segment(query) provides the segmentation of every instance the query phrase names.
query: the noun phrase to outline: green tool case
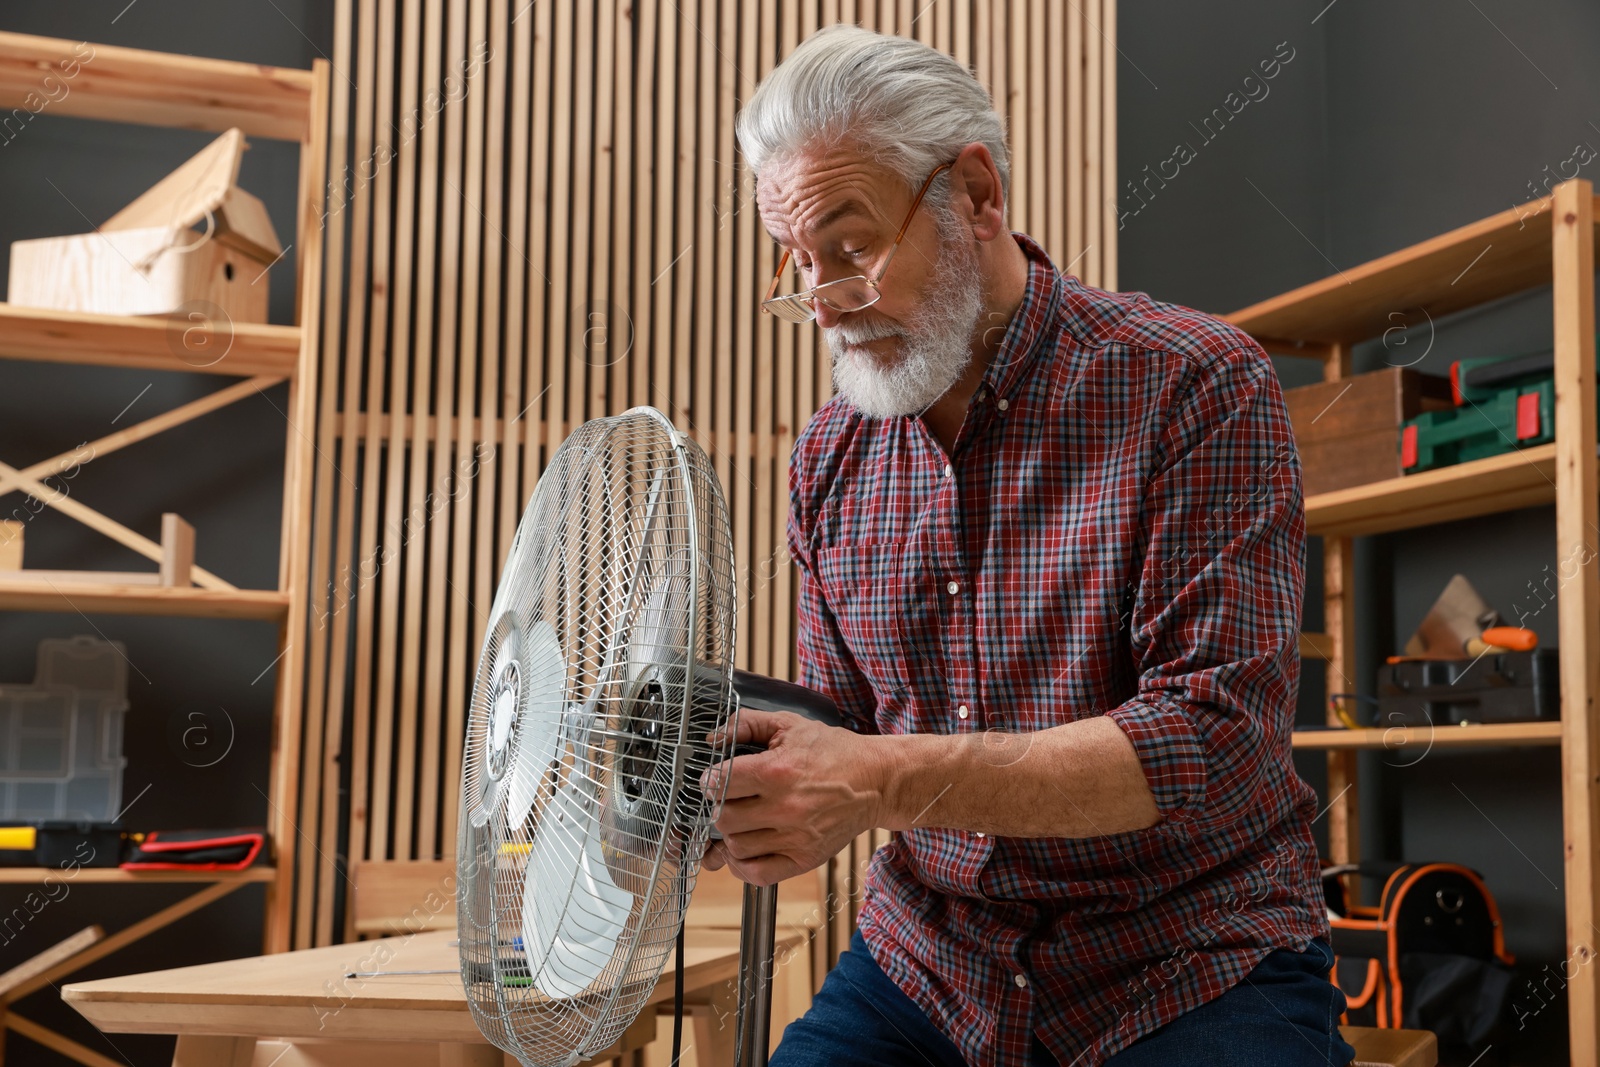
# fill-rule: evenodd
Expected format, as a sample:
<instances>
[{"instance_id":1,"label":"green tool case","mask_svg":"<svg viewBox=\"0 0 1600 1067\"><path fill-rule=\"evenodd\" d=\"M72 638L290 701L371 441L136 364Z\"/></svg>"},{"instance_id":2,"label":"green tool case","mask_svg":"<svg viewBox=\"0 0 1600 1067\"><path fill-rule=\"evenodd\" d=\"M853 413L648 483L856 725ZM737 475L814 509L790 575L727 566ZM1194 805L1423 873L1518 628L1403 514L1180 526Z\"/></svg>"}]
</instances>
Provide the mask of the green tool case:
<instances>
[{"instance_id":1,"label":"green tool case","mask_svg":"<svg viewBox=\"0 0 1600 1067\"><path fill-rule=\"evenodd\" d=\"M1554 441L1554 352L1544 351L1524 355L1460 360L1451 363L1450 379L1454 408L1425 412L1401 422L1398 445L1402 472L1409 474L1458 464Z\"/></svg>"}]
</instances>

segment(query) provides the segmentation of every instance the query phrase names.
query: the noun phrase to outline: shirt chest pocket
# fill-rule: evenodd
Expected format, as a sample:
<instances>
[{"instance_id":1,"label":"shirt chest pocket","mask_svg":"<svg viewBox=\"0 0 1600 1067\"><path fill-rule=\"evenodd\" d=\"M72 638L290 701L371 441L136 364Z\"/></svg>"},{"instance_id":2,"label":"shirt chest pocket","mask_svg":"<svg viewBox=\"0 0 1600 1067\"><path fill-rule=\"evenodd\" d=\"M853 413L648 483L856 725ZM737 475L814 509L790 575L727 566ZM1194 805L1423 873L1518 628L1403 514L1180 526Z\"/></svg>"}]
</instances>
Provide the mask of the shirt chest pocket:
<instances>
[{"instance_id":1,"label":"shirt chest pocket","mask_svg":"<svg viewBox=\"0 0 1600 1067\"><path fill-rule=\"evenodd\" d=\"M899 542L841 545L823 550L817 558L819 584L849 652L873 688L881 704L904 701L908 676L900 619L906 605L901 571L906 545Z\"/></svg>"}]
</instances>

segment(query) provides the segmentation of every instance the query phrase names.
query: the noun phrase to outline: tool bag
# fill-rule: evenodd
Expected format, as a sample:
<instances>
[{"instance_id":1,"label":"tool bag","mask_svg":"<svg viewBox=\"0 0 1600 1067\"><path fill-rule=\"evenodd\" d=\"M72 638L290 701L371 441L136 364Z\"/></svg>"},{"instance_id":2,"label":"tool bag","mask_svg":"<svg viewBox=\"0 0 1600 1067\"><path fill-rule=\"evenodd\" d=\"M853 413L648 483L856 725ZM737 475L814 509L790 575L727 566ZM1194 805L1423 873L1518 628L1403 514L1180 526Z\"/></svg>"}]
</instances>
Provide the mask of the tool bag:
<instances>
[{"instance_id":1,"label":"tool bag","mask_svg":"<svg viewBox=\"0 0 1600 1067\"><path fill-rule=\"evenodd\" d=\"M1331 942L1335 956L1333 979L1348 1001L1342 1021L1350 1025L1430 1030L1438 1036L1442 1062L1464 1054L1476 1054L1491 1044L1504 1047L1504 1026L1512 987L1514 957L1506 951L1497 904L1477 873L1461 865L1446 863L1400 864L1372 862L1326 868L1322 875L1330 913ZM1348 900L1346 879L1351 873L1375 880L1383 886L1376 908Z\"/></svg>"}]
</instances>

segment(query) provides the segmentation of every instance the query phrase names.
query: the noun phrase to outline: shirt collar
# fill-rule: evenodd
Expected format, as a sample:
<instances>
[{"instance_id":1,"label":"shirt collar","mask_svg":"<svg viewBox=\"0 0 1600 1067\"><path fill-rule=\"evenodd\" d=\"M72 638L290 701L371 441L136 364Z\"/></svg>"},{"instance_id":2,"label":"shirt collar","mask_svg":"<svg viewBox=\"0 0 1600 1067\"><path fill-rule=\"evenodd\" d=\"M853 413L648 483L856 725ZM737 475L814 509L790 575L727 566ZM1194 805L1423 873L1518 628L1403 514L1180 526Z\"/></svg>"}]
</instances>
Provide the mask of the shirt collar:
<instances>
[{"instance_id":1,"label":"shirt collar","mask_svg":"<svg viewBox=\"0 0 1600 1067\"><path fill-rule=\"evenodd\" d=\"M1028 272L1022 299L974 396L974 403L986 402L991 398L1010 402L1020 385L1027 380L1041 350L1049 346L1040 343L1053 332L1046 328L1055 317L1061 302L1059 288L1061 277L1046 252L1026 234L1015 232L1011 234L1027 258Z\"/></svg>"}]
</instances>

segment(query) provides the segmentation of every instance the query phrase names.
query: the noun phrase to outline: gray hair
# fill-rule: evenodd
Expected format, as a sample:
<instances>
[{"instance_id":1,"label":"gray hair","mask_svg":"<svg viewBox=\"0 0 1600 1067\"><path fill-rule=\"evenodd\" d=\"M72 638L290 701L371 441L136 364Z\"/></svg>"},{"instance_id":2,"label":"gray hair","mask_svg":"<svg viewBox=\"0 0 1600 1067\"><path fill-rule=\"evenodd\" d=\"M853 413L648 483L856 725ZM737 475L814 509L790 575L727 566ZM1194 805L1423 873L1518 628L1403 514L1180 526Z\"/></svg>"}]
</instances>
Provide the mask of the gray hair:
<instances>
[{"instance_id":1,"label":"gray hair","mask_svg":"<svg viewBox=\"0 0 1600 1067\"><path fill-rule=\"evenodd\" d=\"M846 140L859 143L872 160L896 173L910 187L917 188L937 166L951 161L968 143L983 143L992 156L1008 198L1010 173L1004 126L981 82L955 59L919 42L840 23L814 33L764 79L736 118L736 132L748 165L757 175L769 163L818 143ZM942 201L943 179L929 195Z\"/></svg>"}]
</instances>

